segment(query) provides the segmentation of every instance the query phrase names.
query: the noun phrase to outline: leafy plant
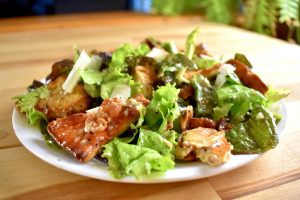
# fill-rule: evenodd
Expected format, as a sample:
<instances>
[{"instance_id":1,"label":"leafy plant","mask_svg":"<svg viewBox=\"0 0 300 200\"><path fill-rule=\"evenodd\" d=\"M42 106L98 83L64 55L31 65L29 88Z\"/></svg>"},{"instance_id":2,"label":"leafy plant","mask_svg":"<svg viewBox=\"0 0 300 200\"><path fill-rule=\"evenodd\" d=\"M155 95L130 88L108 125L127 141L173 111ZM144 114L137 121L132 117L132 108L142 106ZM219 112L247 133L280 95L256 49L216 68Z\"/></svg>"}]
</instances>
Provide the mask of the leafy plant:
<instances>
[{"instance_id":1,"label":"leafy plant","mask_svg":"<svg viewBox=\"0 0 300 200\"><path fill-rule=\"evenodd\" d=\"M216 22L241 26L247 29L255 31L259 33L275 36L277 36L277 30L279 26L286 26L288 30L286 36L287 40L295 39L297 43L300 43L300 29L299 25L300 17L300 0L163 0L165 1L157 0L153 0L153 12L166 15L177 15L185 13L198 13L205 16L204 17L208 20Z\"/></svg>"},{"instance_id":2,"label":"leafy plant","mask_svg":"<svg viewBox=\"0 0 300 200\"><path fill-rule=\"evenodd\" d=\"M271 27L274 23L274 16L272 12L269 12L269 5L267 1L268 0L253 0L251 1L247 1L245 5L246 5L246 9L245 11L246 17L245 15L246 19L245 27L249 29L255 30L256 32L270 34Z\"/></svg>"},{"instance_id":3,"label":"leafy plant","mask_svg":"<svg viewBox=\"0 0 300 200\"><path fill-rule=\"evenodd\" d=\"M299 14L300 5L299 7L300 1L298 0L278 0L279 14L279 22L284 23L286 23L289 28L288 37L289 38L291 38L293 31L294 28L297 27L299 33L299 24L300 18ZM300 39L298 36L298 42L300 42L299 39Z\"/></svg>"}]
</instances>

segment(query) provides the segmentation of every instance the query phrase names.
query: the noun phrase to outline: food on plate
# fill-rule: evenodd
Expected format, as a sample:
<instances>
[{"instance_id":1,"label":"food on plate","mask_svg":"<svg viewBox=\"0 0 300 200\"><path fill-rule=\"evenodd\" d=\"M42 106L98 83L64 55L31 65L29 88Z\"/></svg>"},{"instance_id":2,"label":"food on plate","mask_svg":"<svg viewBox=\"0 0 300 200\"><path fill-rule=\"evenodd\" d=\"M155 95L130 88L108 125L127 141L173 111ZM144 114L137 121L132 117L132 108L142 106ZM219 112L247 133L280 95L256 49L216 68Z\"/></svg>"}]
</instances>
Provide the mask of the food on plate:
<instances>
[{"instance_id":1,"label":"food on plate","mask_svg":"<svg viewBox=\"0 0 300 200\"><path fill-rule=\"evenodd\" d=\"M225 131L218 131L212 128L205 128L199 127L194 129L183 131L178 141L178 146L176 146L175 155L177 159L184 160L188 160L188 161L200 159L201 162L207 163L212 166L217 166L226 162L230 159L231 155L232 146L227 140L225 136Z\"/></svg>"},{"instance_id":2,"label":"food on plate","mask_svg":"<svg viewBox=\"0 0 300 200\"><path fill-rule=\"evenodd\" d=\"M92 159L97 153L103 144L107 143L113 138L118 136L128 129L130 125L138 120L140 110L136 109L140 106L145 106L139 99L129 98L125 104L117 97L114 98L110 98L103 101L100 107L94 108L93 110L86 113L79 113L55 120L48 124L48 131L57 143L70 152L80 161L86 162Z\"/></svg>"},{"instance_id":3,"label":"food on plate","mask_svg":"<svg viewBox=\"0 0 300 200\"><path fill-rule=\"evenodd\" d=\"M214 167L229 162L231 157L235 154L253 154L262 153L276 147L278 140L276 132L276 127L281 118L274 105L290 93L286 90L277 90L266 84L252 69L252 65L243 54L237 53L234 57L225 62L213 57L202 43L196 43L200 29L198 27L187 36L185 50L178 49L174 42L162 42L153 38L148 38L135 47L128 44L123 44L112 52L98 51L94 50L88 53L75 47L73 60L67 59L55 63L50 74L42 81L34 81L25 94L15 97L17 110L26 116L29 124L41 129L47 143L56 145L62 151L69 151L79 162L88 162L92 159L99 159L107 164L110 174L117 179L127 176L133 176L138 179L142 177L165 172L175 167L177 162L201 162Z\"/></svg>"},{"instance_id":4,"label":"food on plate","mask_svg":"<svg viewBox=\"0 0 300 200\"><path fill-rule=\"evenodd\" d=\"M72 92L65 94L62 85L66 80L66 76L60 75L46 85L49 92L49 96L47 98L39 99L35 107L35 109L45 114L48 120L52 120L70 115L72 114L85 112L86 110L90 108L92 101L91 97L86 93L82 84L77 84L74 88Z\"/></svg>"}]
</instances>

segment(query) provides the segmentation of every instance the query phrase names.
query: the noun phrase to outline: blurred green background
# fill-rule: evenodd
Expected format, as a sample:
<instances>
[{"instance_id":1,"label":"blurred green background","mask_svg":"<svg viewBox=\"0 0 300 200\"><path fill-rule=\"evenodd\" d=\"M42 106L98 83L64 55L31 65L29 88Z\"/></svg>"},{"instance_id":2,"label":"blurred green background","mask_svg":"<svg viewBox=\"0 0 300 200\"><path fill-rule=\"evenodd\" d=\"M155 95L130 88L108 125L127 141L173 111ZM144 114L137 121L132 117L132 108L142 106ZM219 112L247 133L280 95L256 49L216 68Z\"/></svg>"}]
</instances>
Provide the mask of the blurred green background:
<instances>
[{"instance_id":1,"label":"blurred green background","mask_svg":"<svg viewBox=\"0 0 300 200\"><path fill-rule=\"evenodd\" d=\"M153 0L152 5L152 12L159 14L168 15L197 14L202 16L207 20L220 23L232 25L240 27L260 33L273 36L281 39L300 44L300 29L299 25L300 17L300 0Z\"/></svg>"},{"instance_id":2,"label":"blurred green background","mask_svg":"<svg viewBox=\"0 0 300 200\"><path fill-rule=\"evenodd\" d=\"M264 34L273 36L291 42L300 44L300 29L299 25L300 17L300 0L0 0L0 17L9 17L35 15L50 15L72 13L112 11L121 10L130 10L144 13L166 15L171 16L191 14L200 16L209 21L211 21L236 26Z\"/></svg>"}]
</instances>

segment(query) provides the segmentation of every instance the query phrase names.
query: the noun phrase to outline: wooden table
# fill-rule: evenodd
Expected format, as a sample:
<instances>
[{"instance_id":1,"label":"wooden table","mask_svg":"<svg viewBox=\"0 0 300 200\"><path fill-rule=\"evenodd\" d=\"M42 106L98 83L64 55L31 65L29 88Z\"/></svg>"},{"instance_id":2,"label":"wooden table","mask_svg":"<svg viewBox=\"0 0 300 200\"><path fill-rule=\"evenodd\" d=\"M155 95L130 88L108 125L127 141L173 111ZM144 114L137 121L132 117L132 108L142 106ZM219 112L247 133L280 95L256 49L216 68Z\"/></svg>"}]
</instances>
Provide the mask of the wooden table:
<instances>
[{"instance_id":1,"label":"wooden table","mask_svg":"<svg viewBox=\"0 0 300 200\"><path fill-rule=\"evenodd\" d=\"M205 22L197 17L171 17L149 16L131 13L106 13L102 14L92 14L8 19L0 20L0 100L0 198L25 199L230 199L234 198L243 199L299 199L300 195L300 124L299 120L300 106L300 47L286 42L232 27ZM185 36L197 26L201 26L200 40L204 42L214 55L222 55L227 59L236 52L241 52L247 54L263 78L267 82L277 87L283 87L291 90L291 94L287 99L288 121L279 145L248 165L224 174L200 180L176 183L145 185L112 183L88 178L66 172L56 168L42 161L27 151L18 140L15 135L11 123L11 116L14 104L10 97L21 94L33 79L42 79L50 70L51 63L73 55L72 47L74 43L87 50L96 49L102 50L112 49L125 42L136 44L147 36L152 36L164 40L173 40L183 48Z\"/></svg>"}]
</instances>

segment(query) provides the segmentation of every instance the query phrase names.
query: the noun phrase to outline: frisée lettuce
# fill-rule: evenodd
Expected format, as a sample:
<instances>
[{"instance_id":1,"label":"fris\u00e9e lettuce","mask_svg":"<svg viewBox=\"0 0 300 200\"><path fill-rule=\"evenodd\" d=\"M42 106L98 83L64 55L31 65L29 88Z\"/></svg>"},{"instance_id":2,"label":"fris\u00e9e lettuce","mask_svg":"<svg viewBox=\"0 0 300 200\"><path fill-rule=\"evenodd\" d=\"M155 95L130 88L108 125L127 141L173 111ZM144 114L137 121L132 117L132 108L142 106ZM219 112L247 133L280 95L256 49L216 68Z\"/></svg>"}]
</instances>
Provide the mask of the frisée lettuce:
<instances>
[{"instance_id":1,"label":"fris\u00e9e lettuce","mask_svg":"<svg viewBox=\"0 0 300 200\"><path fill-rule=\"evenodd\" d=\"M15 99L16 101L16 107L23 113L25 113L27 118L30 125L39 126L41 120L47 120L46 116L41 112L37 110L34 108L39 99L47 98L49 96L49 92L46 86L41 86L41 87L34 89L23 95L17 96L12 99Z\"/></svg>"},{"instance_id":2,"label":"fris\u00e9e lettuce","mask_svg":"<svg viewBox=\"0 0 300 200\"><path fill-rule=\"evenodd\" d=\"M109 143L105 145L104 150L102 156L108 160L109 166L109 170L112 176L116 178L120 178L131 175L138 179L144 176L149 175L154 172L164 172L175 167L175 163L171 155L172 154L162 155L157 151L148 147L140 146L145 144L140 142L140 145L129 144L118 140L119 139L115 139Z\"/></svg>"},{"instance_id":3,"label":"fris\u00e9e lettuce","mask_svg":"<svg viewBox=\"0 0 300 200\"><path fill-rule=\"evenodd\" d=\"M179 107L177 102L179 91L174 85L168 84L165 86L163 86L159 88L154 92L153 97L150 103L147 107L146 109L145 122L145 126L146 126L151 130L156 131L160 133L166 131L167 129L168 124L172 124L176 118L178 118L180 115Z\"/></svg>"}]
</instances>

